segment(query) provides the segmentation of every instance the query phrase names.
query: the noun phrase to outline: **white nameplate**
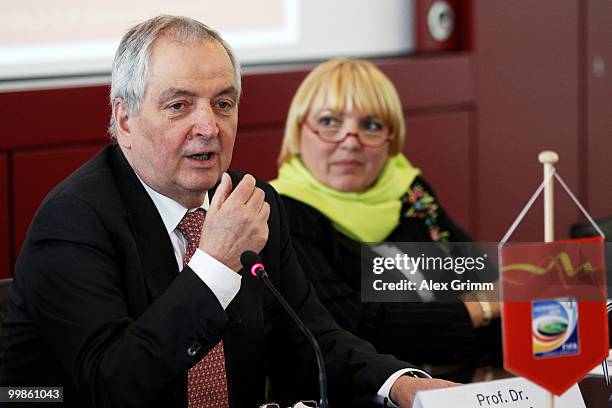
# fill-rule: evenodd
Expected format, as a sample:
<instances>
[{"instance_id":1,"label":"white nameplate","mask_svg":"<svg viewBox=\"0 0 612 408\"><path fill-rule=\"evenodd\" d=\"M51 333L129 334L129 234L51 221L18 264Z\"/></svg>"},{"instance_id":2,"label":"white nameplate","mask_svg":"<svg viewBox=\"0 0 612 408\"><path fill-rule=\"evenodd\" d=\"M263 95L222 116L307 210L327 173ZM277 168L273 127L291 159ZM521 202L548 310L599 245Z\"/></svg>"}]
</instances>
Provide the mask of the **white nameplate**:
<instances>
[{"instance_id":1,"label":"white nameplate","mask_svg":"<svg viewBox=\"0 0 612 408\"><path fill-rule=\"evenodd\" d=\"M550 393L544 389L520 377L463 385L441 389L418 392L412 408L444 408L448 407L461 408L552 408ZM554 396L554 408L586 408L578 386L576 384L559 397Z\"/></svg>"}]
</instances>

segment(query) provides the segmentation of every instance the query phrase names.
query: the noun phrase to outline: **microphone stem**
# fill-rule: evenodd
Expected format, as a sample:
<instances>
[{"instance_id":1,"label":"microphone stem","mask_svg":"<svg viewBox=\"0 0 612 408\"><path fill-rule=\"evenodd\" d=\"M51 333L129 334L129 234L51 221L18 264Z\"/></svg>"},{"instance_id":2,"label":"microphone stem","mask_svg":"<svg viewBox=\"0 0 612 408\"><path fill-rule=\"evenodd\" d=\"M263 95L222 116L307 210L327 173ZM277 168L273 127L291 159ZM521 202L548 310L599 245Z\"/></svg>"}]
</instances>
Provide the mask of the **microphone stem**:
<instances>
[{"instance_id":1,"label":"microphone stem","mask_svg":"<svg viewBox=\"0 0 612 408\"><path fill-rule=\"evenodd\" d=\"M266 272L262 269L260 276L263 282L274 295L309 341L314 349L319 371L319 391L320 395L319 408L329 408L327 397L327 387L324 361L323 356L317 341L309 329L303 324L301 320L270 281Z\"/></svg>"}]
</instances>

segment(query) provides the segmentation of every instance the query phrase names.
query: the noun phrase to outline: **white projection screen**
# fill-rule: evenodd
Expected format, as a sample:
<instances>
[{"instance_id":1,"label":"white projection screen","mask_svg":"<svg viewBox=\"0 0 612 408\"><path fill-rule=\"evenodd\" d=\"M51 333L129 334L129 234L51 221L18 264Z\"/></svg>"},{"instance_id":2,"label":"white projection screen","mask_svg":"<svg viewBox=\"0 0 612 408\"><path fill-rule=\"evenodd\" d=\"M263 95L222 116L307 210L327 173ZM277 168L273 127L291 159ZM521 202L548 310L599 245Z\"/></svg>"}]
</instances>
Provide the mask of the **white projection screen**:
<instances>
[{"instance_id":1,"label":"white projection screen","mask_svg":"<svg viewBox=\"0 0 612 408\"><path fill-rule=\"evenodd\" d=\"M409 53L414 47L411 0L232 0L228 1L188 0L169 2L154 0L107 0L103 2L76 0L0 0L0 83L31 78L50 78L109 74L113 56L121 36L131 25L157 14L185 15L200 20L218 30L235 50L243 66L318 60L335 56L383 56Z\"/></svg>"}]
</instances>

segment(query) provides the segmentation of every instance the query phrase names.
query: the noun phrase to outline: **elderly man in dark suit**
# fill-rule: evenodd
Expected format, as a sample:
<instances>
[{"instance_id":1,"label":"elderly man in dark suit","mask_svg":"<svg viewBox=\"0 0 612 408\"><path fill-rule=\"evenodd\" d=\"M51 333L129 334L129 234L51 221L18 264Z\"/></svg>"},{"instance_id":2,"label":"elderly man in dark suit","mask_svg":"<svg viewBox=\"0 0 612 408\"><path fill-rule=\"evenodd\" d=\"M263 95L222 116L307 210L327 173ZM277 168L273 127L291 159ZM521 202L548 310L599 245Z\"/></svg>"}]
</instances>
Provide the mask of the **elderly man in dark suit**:
<instances>
[{"instance_id":1,"label":"elderly man in dark suit","mask_svg":"<svg viewBox=\"0 0 612 408\"><path fill-rule=\"evenodd\" d=\"M112 117L110 130L116 143L107 147L53 190L43 202L34 219L17 262L10 315L2 331L0 383L6 386L62 386L66 407L253 407L265 400L265 375L271 378L271 391L282 399L316 398L316 368L311 348L274 299L254 277L241 273L240 254L246 250L261 252L271 278L317 338L324 352L331 399L340 405L381 401L386 395L403 407L410 406L416 390L449 385L445 381L410 376L426 375L389 356L377 354L369 344L339 329L302 275L289 239L284 213L275 192L267 184L228 170L236 133L240 79L239 67L229 47L217 33L197 21L182 17L160 16L133 27L124 37L114 60L111 91Z\"/></svg>"}]
</instances>

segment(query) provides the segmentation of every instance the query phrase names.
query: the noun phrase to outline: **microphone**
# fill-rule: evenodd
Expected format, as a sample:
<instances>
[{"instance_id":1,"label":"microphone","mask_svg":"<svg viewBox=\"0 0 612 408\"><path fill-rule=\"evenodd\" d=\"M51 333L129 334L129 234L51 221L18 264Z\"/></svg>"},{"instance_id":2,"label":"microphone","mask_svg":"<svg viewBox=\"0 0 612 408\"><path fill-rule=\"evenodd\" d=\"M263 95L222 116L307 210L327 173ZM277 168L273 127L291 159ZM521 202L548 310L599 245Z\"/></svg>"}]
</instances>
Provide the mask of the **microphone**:
<instances>
[{"instance_id":1,"label":"microphone","mask_svg":"<svg viewBox=\"0 0 612 408\"><path fill-rule=\"evenodd\" d=\"M269 278L259 255L252 251L244 251L241 256L241 262L244 268L248 270L253 276L257 277L263 282L276 298L312 345L316 356L319 374L318 378L319 382L319 391L320 395L319 408L328 408L327 391L327 387L323 355L317 341L309 329L305 325L279 292Z\"/></svg>"}]
</instances>

